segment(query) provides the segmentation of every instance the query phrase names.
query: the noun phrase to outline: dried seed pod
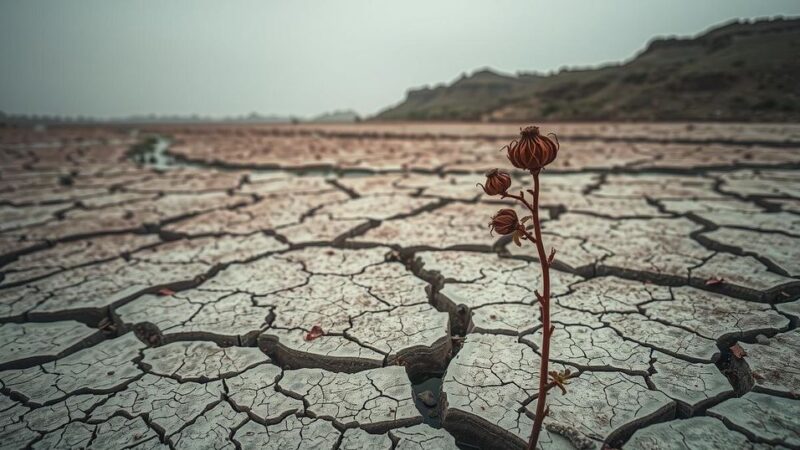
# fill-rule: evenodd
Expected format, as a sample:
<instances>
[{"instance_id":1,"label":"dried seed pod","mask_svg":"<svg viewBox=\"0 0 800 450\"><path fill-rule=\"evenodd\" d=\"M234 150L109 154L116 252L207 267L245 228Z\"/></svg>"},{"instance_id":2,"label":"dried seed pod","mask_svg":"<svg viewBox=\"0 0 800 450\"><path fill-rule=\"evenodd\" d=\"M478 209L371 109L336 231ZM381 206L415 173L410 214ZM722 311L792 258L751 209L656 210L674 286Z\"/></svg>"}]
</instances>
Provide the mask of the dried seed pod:
<instances>
[{"instance_id":1,"label":"dried seed pod","mask_svg":"<svg viewBox=\"0 0 800 450\"><path fill-rule=\"evenodd\" d=\"M514 233L520 226L516 212L512 209L500 209L493 217L489 225L492 231L495 231L502 235L508 235Z\"/></svg>"},{"instance_id":2,"label":"dried seed pod","mask_svg":"<svg viewBox=\"0 0 800 450\"><path fill-rule=\"evenodd\" d=\"M511 178L509 174L495 168L487 172L485 184L479 184L487 195L493 196L505 193L509 188L511 184Z\"/></svg>"},{"instance_id":3,"label":"dried seed pod","mask_svg":"<svg viewBox=\"0 0 800 450\"><path fill-rule=\"evenodd\" d=\"M555 142L547 136L541 135L539 131L539 127L533 126L529 126L521 131L521 136L519 141L514 141L507 146L507 156L509 160L515 167L533 172L537 172L550 163L556 158L559 148L557 137Z\"/></svg>"}]
</instances>

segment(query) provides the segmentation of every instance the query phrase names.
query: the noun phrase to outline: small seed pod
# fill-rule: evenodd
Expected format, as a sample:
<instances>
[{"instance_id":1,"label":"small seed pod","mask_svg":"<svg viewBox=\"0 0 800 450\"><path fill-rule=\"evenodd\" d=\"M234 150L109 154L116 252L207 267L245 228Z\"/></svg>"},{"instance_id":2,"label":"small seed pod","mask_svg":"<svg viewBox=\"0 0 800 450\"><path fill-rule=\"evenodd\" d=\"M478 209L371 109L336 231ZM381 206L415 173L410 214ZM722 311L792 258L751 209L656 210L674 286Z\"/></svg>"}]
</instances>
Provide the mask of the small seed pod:
<instances>
[{"instance_id":1,"label":"small seed pod","mask_svg":"<svg viewBox=\"0 0 800 450\"><path fill-rule=\"evenodd\" d=\"M485 193L490 196L493 196L505 193L509 188L511 184L511 176L507 173L496 169L492 169L486 173L486 181L483 185L479 183L478 185L482 187Z\"/></svg>"},{"instance_id":2,"label":"small seed pod","mask_svg":"<svg viewBox=\"0 0 800 450\"><path fill-rule=\"evenodd\" d=\"M495 231L502 235L508 235L514 233L520 226L516 212L512 209L500 209L493 217L489 225L491 231Z\"/></svg>"},{"instance_id":3,"label":"small seed pod","mask_svg":"<svg viewBox=\"0 0 800 450\"><path fill-rule=\"evenodd\" d=\"M521 131L521 136L519 141L514 141L507 146L507 156L512 165L518 168L533 172L537 172L550 163L556 158L559 147L557 137L555 142L547 136L541 135L539 131L539 127L533 126L529 126Z\"/></svg>"}]
</instances>

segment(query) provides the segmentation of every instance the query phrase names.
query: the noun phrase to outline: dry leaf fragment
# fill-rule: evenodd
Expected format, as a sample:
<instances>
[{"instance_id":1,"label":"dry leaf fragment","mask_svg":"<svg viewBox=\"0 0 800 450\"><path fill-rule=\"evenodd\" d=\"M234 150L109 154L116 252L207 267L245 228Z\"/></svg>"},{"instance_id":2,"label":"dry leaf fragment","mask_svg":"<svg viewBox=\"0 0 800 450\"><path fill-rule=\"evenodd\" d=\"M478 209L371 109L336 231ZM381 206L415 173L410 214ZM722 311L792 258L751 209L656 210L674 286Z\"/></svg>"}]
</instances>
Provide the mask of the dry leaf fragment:
<instances>
[{"instance_id":1,"label":"dry leaf fragment","mask_svg":"<svg viewBox=\"0 0 800 450\"><path fill-rule=\"evenodd\" d=\"M734 345L730 347L730 349L734 357L738 359L743 359L747 354L745 350L738 344L734 344Z\"/></svg>"},{"instance_id":2,"label":"dry leaf fragment","mask_svg":"<svg viewBox=\"0 0 800 450\"><path fill-rule=\"evenodd\" d=\"M512 239L515 244L519 247L522 245L520 239L522 235L519 230L516 230L513 234Z\"/></svg>"},{"instance_id":3,"label":"dry leaf fragment","mask_svg":"<svg viewBox=\"0 0 800 450\"><path fill-rule=\"evenodd\" d=\"M554 371L549 371L548 373L552 382L561 389L563 395L567 393L565 386L568 382L568 379L572 372L568 369L566 369L562 372Z\"/></svg>"},{"instance_id":4,"label":"dry leaf fragment","mask_svg":"<svg viewBox=\"0 0 800 450\"><path fill-rule=\"evenodd\" d=\"M98 324L98 329L106 331L114 331L116 328L112 321L107 318L103 318Z\"/></svg>"},{"instance_id":5,"label":"dry leaf fragment","mask_svg":"<svg viewBox=\"0 0 800 450\"><path fill-rule=\"evenodd\" d=\"M322 328L318 325L314 325L309 332L307 332L304 338L307 341L312 341L324 335L324 332Z\"/></svg>"},{"instance_id":6,"label":"dry leaf fragment","mask_svg":"<svg viewBox=\"0 0 800 450\"><path fill-rule=\"evenodd\" d=\"M399 251L395 250L390 250L392 251L388 252L385 258L388 261L401 261L401 255Z\"/></svg>"}]
</instances>

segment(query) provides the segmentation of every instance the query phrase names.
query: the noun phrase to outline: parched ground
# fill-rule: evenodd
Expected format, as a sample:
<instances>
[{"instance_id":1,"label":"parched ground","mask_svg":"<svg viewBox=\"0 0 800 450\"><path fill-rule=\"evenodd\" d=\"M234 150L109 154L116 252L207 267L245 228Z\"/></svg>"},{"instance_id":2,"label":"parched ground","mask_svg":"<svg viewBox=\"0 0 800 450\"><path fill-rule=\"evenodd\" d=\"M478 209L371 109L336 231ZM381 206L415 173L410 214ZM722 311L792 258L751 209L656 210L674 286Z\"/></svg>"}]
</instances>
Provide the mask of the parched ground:
<instances>
[{"instance_id":1,"label":"parched ground","mask_svg":"<svg viewBox=\"0 0 800 450\"><path fill-rule=\"evenodd\" d=\"M0 448L67 448L474 449L521 449L530 432L537 393L541 331L534 292L541 282L534 250L488 234L487 221L504 204L485 197L477 186L485 169L508 166L500 149L520 128L508 125L374 124L331 126L155 126L137 132L128 127L0 130ZM544 130L559 133L562 146L557 162L543 174L544 244L559 250L554 264L554 368L572 371L565 395L553 390L540 447L547 449L743 449L800 448L800 125L636 124L550 124ZM530 188L527 177L515 173L518 189Z\"/></svg>"}]
</instances>

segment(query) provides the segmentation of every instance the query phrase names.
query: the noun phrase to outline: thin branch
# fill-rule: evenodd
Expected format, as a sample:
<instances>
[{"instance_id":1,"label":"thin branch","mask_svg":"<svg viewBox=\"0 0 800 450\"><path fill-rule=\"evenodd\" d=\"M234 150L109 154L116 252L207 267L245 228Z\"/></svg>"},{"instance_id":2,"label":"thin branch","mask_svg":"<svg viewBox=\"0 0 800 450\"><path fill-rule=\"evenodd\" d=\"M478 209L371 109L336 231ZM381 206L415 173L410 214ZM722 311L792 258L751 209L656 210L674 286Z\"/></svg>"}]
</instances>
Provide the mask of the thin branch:
<instances>
[{"instance_id":1,"label":"thin branch","mask_svg":"<svg viewBox=\"0 0 800 450\"><path fill-rule=\"evenodd\" d=\"M516 195L506 192L501 194L501 198L512 198L520 202L533 214L534 210L534 209L533 205L527 202L524 198L521 191L520 195Z\"/></svg>"}]
</instances>

